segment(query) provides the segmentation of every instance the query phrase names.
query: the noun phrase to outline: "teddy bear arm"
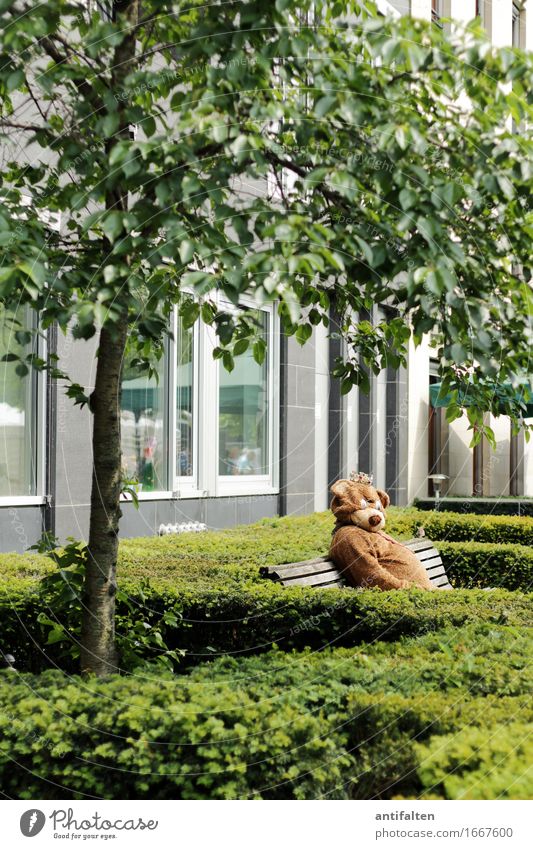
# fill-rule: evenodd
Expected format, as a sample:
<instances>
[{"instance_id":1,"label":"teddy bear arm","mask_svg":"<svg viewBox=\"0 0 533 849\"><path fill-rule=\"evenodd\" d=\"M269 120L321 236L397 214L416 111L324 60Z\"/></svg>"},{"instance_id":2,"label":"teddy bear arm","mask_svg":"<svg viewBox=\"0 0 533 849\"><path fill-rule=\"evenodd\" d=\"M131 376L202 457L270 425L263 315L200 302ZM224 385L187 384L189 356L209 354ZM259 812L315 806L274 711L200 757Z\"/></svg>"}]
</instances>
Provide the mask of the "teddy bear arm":
<instances>
[{"instance_id":1,"label":"teddy bear arm","mask_svg":"<svg viewBox=\"0 0 533 849\"><path fill-rule=\"evenodd\" d=\"M377 587L383 590L398 589L404 589L411 586L411 582L397 578L381 565L370 547L361 546L357 548L351 546L350 556L346 557L346 551L342 559L346 561L352 582L359 587Z\"/></svg>"},{"instance_id":2,"label":"teddy bear arm","mask_svg":"<svg viewBox=\"0 0 533 849\"><path fill-rule=\"evenodd\" d=\"M381 566L377 560L368 571L364 581L367 586L376 586L383 590L402 589L406 589L412 586L410 581L397 578L390 572Z\"/></svg>"}]
</instances>

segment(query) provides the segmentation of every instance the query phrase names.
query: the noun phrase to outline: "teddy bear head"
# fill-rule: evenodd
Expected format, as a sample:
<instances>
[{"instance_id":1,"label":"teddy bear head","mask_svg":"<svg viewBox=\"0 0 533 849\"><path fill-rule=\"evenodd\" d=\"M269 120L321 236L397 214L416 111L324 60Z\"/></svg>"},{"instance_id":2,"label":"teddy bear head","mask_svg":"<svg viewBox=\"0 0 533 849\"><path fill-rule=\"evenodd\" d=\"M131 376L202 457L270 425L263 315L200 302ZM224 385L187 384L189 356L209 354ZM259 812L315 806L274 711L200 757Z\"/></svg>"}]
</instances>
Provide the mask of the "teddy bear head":
<instances>
[{"instance_id":1,"label":"teddy bear head","mask_svg":"<svg viewBox=\"0 0 533 849\"><path fill-rule=\"evenodd\" d=\"M384 491L376 489L372 483L372 478L367 475L360 473L352 475L351 479L342 479L336 482L331 488L333 498L330 506L338 522L342 524L351 524L373 533L380 531L385 527L385 509L390 505L390 498Z\"/></svg>"}]
</instances>

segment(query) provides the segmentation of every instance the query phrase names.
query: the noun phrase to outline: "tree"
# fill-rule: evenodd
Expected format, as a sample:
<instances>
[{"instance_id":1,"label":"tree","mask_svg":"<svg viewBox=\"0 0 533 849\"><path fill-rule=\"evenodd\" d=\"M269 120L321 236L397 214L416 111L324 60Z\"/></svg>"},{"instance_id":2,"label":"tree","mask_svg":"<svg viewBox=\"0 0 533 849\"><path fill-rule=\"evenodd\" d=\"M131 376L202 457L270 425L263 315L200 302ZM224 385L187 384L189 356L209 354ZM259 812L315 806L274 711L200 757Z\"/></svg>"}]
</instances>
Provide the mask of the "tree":
<instances>
[{"instance_id":1,"label":"tree","mask_svg":"<svg viewBox=\"0 0 533 849\"><path fill-rule=\"evenodd\" d=\"M122 363L127 345L137 348L139 368L150 368L150 359L159 354L175 303L189 326L199 317L216 328L220 343L214 354L231 370L234 355L251 345L259 362L265 354L250 311L234 316L217 308L211 294L220 289L235 305L246 290L260 303L277 300L286 331L305 344L317 323L328 325L333 302L346 342L346 355L335 370L345 392L355 383L366 389L367 371L404 363L409 339L435 332L444 392L452 392L451 418L467 409L475 440L483 435L483 410L507 411L519 428L523 411L514 389L529 366L532 295L529 272L533 226L528 201L531 191L531 139L512 132L509 122L531 121L532 58L518 51L492 49L476 25L449 34L421 20L380 18L371 3L319 0L204 4L198 0L120 0L88 6L80 0L50 0L42 17L24 0L1 0L1 128L30 144L25 157L12 150L6 157L0 206L1 304L27 304L38 313L41 331L55 324L83 339L99 334L95 389L88 398L83 387L70 383L68 394L92 409L94 465L82 635L82 670L104 675L115 668L114 605L121 482L119 407ZM397 318L374 327L359 314L378 300L396 308ZM62 212L61 233L47 228L45 211ZM31 354L17 368L46 367ZM244 192L241 187L252 183L265 191ZM28 340L31 329L20 328L19 339Z\"/></svg>"}]
</instances>

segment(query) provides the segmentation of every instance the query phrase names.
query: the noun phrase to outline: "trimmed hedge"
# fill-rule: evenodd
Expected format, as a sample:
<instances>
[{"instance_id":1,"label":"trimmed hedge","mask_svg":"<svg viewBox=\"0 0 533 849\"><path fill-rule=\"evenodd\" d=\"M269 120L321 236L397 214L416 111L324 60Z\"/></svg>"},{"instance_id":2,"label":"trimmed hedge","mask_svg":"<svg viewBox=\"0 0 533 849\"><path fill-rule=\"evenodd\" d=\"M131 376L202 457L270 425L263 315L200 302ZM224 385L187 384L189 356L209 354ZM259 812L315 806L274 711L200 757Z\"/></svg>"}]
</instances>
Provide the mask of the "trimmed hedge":
<instances>
[{"instance_id":1,"label":"trimmed hedge","mask_svg":"<svg viewBox=\"0 0 533 849\"><path fill-rule=\"evenodd\" d=\"M353 646L365 640L393 640L405 634L420 634L445 625L488 620L524 624L530 616L531 598L502 592L480 593L451 593L391 592L300 588L284 589L259 577L260 565L288 562L324 553L332 521L326 513L307 517L264 520L253 526L220 532L125 541L120 544L119 582L146 621L151 623L166 610L175 613L180 620L177 626L164 626L162 635L170 649L187 649L187 665L217 654L264 651L276 642L284 648L322 647L327 644ZM48 557L1 555L0 564L0 650L15 653L18 669L36 672L53 664L58 657L57 648L46 646L46 629L36 621L44 607L36 591L39 576L55 569ZM457 588L500 587L510 590L529 590L533 573L533 551L522 545L438 541L450 579ZM405 526L419 514L414 511L392 511L392 521L402 522L406 537L412 535L412 529ZM151 584L143 599L142 585L148 578ZM463 516L452 527L463 529ZM435 513L434 523L442 522L442 517Z\"/></svg>"},{"instance_id":2,"label":"trimmed hedge","mask_svg":"<svg viewBox=\"0 0 533 849\"><path fill-rule=\"evenodd\" d=\"M441 555L451 582L456 588L495 587L528 591L533 587L533 549L525 546L508 544L496 545L491 543L439 541L436 545Z\"/></svg>"},{"instance_id":3,"label":"trimmed hedge","mask_svg":"<svg viewBox=\"0 0 533 849\"><path fill-rule=\"evenodd\" d=\"M480 761L473 756L459 769L461 784L453 783L461 746L472 753L478 741L483 739L484 798L496 798L502 791L499 773L510 774L516 765L516 744L522 745L523 728L533 717L524 665L524 637L508 629L483 626L459 631L450 629L416 641L401 642L396 658L394 648L365 646L353 654L345 650L299 655L278 653L244 660L220 659L179 677L163 674L82 681L51 670L40 676L0 674L0 706L5 732L0 747L0 780L4 793L13 798L51 798L258 799L373 798L416 797L430 792L432 798L451 798L480 777ZM486 695L469 698L469 677L484 654L492 657L492 670L485 666ZM407 696L395 692L397 677L406 687L409 677L416 681L419 693ZM533 790L530 780L510 789L513 798L528 798ZM449 744L448 753L438 755L443 741Z\"/></svg>"},{"instance_id":4,"label":"trimmed hedge","mask_svg":"<svg viewBox=\"0 0 533 849\"><path fill-rule=\"evenodd\" d=\"M425 790L420 798L471 799L530 799L533 788L531 765L533 761L533 740L531 734L531 725L519 722L513 722L508 725L494 728L468 728L450 735L433 738L429 744L417 746L415 750L419 765L418 776Z\"/></svg>"},{"instance_id":5,"label":"trimmed hedge","mask_svg":"<svg viewBox=\"0 0 533 849\"><path fill-rule=\"evenodd\" d=\"M388 532L401 538L408 538L416 535L418 528L423 527L428 538L432 540L490 542L499 544L510 543L533 546L533 518L514 516L482 516L449 512L426 512L410 508L403 510L391 510L388 523Z\"/></svg>"},{"instance_id":6,"label":"trimmed hedge","mask_svg":"<svg viewBox=\"0 0 533 849\"><path fill-rule=\"evenodd\" d=\"M266 519L254 524L221 531L121 540L119 556L119 576L133 579L158 578L171 581L186 580L187 584L206 586L219 582L220 576L236 585L248 580L257 582L259 566L293 562L322 555L328 551L334 521L330 512L306 516ZM510 543L533 545L533 519L517 517L480 517L472 515L429 513L410 508L389 508L387 531L401 539L413 537L422 525L428 537L435 540ZM0 582L31 581L55 569L49 558L38 555L0 554Z\"/></svg>"},{"instance_id":7,"label":"trimmed hedge","mask_svg":"<svg viewBox=\"0 0 533 849\"><path fill-rule=\"evenodd\" d=\"M217 655L264 652L276 643L283 649L322 648L326 646L353 646L365 641L393 641L403 636L422 634L451 625L485 622L523 626L531 621L532 596L521 593L472 591L439 592L429 593L420 590L384 592L375 590L284 588L263 580L256 585L245 584L241 587L229 583L205 589L156 583L140 597L136 583L123 580L122 587L129 595L130 604L138 607L139 617L150 623L159 620L163 612L174 613L178 621L176 625L161 625L162 636L168 648L186 650L185 664L190 665ZM27 587L17 598L0 594L0 647L15 654L18 669L36 672L56 664L58 656L57 646L46 646L46 630L36 621L44 606L35 591L28 592ZM119 603L118 614L125 613ZM75 666L67 666L67 671L74 671Z\"/></svg>"},{"instance_id":8,"label":"trimmed hedge","mask_svg":"<svg viewBox=\"0 0 533 849\"><path fill-rule=\"evenodd\" d=\"M456 496L440 498L439 510L484 515L528 516L533 518L533 498L529 497L519 498L499 497L489 498ZM435 509L435 499L415 499L414 503L417 508L424 511L430 511Z\"/></svg>"}]
</instances>

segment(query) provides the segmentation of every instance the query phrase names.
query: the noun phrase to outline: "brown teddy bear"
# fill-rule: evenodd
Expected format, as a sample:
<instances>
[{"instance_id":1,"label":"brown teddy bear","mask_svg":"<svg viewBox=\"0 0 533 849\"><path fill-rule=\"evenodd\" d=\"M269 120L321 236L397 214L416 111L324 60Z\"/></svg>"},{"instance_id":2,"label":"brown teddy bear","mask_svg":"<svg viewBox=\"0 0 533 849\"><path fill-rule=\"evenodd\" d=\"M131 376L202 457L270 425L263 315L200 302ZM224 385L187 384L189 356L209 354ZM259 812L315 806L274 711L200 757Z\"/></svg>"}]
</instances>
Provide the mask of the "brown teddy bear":
<instances>
[{"instance_id":1,"label":"brown teddy bear","mask_svg":"<svg viewBox=\"0 0 533 849\"><path fill-rule=\"evenodd\" d=\"M383 590L414 588L434 590L425 570L414 554L405 546L383 533L385 525L385 509L390 505L390 498L384 491L375 489L372 483L372 477L362 473L352 473L350 480L339 480L330 488L333 495L331 509L337 519L330 548L330 556L352 585L356 587L378 587Z\"/></svg>"}]
</instances>

